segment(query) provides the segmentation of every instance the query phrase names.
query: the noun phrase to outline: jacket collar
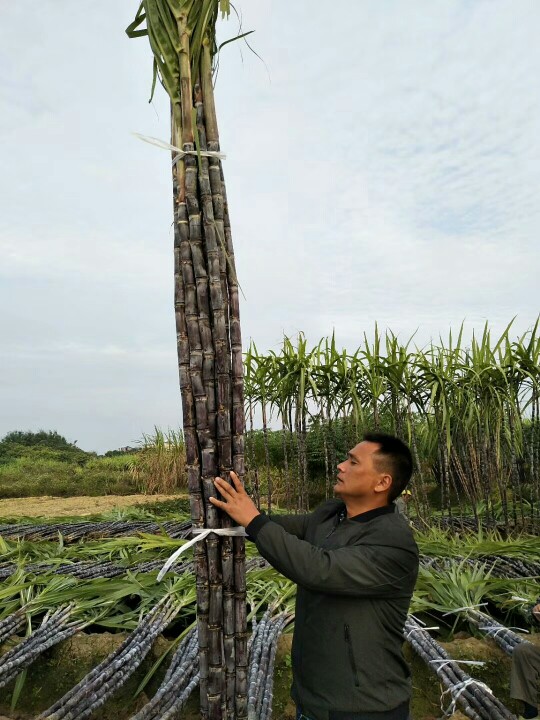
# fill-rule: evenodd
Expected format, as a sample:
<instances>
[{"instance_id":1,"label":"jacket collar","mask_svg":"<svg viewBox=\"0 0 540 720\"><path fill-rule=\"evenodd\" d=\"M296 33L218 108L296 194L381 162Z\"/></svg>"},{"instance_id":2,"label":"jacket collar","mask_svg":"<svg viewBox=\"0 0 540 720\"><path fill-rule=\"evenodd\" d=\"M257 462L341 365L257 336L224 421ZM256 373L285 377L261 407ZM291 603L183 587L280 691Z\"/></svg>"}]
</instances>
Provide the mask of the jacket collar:
<instances>
[{"instance_id":1,"label":"jacket collar","mask_svg":"<svg viewBox=\"0 0 540 720\"><path fill-rule=\"evenodd\" d=\"M352 517L348 518L347 519L345 506L340 510L338 523L346 519L357 522L367 522L379 516L395 512L395 504L391 503L390 505L380 507L364 512Z\"/></svg>"}]
</instances>

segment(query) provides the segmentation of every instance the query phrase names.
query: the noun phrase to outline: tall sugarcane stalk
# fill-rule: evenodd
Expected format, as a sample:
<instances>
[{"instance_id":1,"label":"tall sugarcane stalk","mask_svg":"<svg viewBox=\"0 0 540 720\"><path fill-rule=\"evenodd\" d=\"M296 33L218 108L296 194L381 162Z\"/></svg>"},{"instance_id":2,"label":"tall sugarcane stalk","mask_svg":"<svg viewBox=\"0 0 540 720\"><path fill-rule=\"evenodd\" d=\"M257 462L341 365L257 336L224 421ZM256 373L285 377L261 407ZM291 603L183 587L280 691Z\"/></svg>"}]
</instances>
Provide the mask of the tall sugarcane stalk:
<instances>
[{"instance_id":1,"label":"tall sugarcane stalk","mask_svg":"<svg viewBox=\"0 0 540 720\"><path fill-rule=\"evenodd\" d=\"M218 473L227 480L231 469L244 478L244 429L243 372L238 289L223 171L219 157L205 155L220 151L212 81L212 58L216 51L215 26L219 7L224 15L229 13L229 0L144 0L134 23L129 29L132 35L147 32L154 55L155 71L171 99L171 144L185 153L182 157L173 157L173 191L175 227L175 305L178 357L192 523L195 528L230 528L231 521L220 514L208 500L214 493L214 479ZM221 538L212 534L195 549L199 651L201 716L210 720L244 718L247 711L247 644L245 598L245 554L243 538ZM148 30L136 30L144 18Z\"/></svg>"}]
</instances>

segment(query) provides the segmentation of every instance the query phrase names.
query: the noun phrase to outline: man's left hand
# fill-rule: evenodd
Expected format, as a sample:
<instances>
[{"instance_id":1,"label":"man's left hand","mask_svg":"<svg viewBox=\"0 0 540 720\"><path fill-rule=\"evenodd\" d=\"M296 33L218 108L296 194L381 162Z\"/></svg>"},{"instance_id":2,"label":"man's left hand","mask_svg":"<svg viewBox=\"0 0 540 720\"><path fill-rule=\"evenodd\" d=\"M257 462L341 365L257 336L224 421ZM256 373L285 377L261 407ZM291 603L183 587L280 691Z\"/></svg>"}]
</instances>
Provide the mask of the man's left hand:
<instances>
[{"instance_id":1,"label":"man's left hand","mask_svg":"<svg viewBox=\"0 0 540 720\"><path fill-rule=\"evenodd\" d=\"M212 504L226 512L230 517L240 525L245 527L260 513L251 499L246 492L237 475L231 470L230 475L234 485L232 486L221 478L216 478L214 484L219 491L226 502L218 500L213 497L208 498Z\"/></svg>"}]
</instances>

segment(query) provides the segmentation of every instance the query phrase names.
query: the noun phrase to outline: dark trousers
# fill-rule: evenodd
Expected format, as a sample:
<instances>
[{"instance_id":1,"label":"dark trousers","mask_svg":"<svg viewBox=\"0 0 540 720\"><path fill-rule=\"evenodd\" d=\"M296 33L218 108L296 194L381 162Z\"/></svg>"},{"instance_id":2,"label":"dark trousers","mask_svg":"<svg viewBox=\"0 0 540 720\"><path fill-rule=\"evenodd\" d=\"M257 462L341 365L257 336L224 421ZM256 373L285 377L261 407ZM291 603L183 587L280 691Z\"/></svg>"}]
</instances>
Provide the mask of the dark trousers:
<instances>
[{"instance_id":1,"label":"dark trousers","mask_svg":"<svg viewBox=\"0 0 540 720\"><path fill-rule=\"evenodd\" d=\"M540 679L540 647L528 642L523 642L515 647L512 656L510 694L512 698L521 700L533 706L539 705Z\"/></svg>"}]
</instances>

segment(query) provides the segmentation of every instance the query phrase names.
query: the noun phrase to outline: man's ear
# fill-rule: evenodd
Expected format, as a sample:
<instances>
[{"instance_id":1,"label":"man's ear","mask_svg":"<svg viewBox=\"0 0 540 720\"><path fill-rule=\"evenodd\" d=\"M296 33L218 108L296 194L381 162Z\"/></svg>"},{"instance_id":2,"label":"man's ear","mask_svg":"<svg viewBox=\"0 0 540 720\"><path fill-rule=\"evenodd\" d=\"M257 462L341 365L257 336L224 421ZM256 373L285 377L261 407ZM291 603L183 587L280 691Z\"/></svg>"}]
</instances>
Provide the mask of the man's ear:
<instances>
[{"instance_id":1,"label":"man's ear","mask_svg":"<svg viewBox=\"0 0 540 720\"><path fill-rule=\"evenodd\" d=\"M388 474L383 474L380 478L377 484L374 489L377 492L387 492L390 490L392 483L392 477Z\"/></svg>"}]
</instances>

